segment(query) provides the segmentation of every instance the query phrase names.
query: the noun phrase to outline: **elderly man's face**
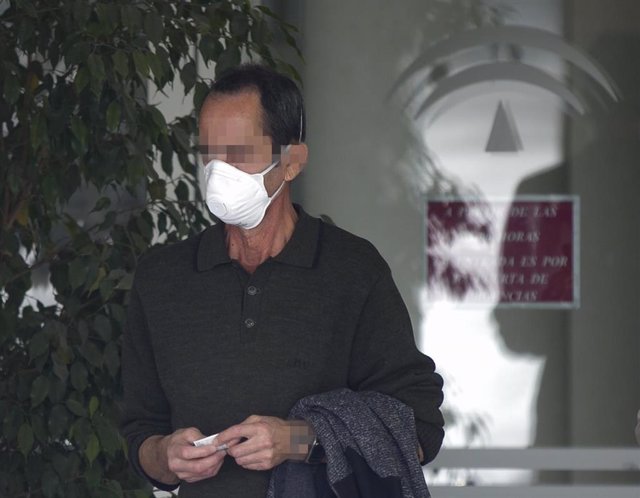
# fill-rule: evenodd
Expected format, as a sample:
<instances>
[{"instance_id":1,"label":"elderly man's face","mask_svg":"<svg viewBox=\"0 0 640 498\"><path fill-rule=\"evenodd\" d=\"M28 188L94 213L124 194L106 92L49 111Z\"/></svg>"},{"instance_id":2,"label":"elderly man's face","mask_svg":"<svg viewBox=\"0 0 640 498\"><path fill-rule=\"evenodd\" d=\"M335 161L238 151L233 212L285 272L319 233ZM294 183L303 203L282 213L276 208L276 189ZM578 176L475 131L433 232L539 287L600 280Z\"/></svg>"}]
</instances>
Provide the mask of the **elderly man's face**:
<instances>
[{"instance_id":1,"label":"elderly man's face","mask_svg":"<svg viewBox=\"0 0 640 498\"><path fill-rule=\"evenodd\" d=\"M204 166L213 159L222 160L247 173L256 173L260 172L273 161L272 146L272 141L270 137L266 136L262 127L260 98L258 93L253 90L241 93L211 97L206 100L200 113L199 130L199 146L200 158Z\"/></svg>"}]
</instances>

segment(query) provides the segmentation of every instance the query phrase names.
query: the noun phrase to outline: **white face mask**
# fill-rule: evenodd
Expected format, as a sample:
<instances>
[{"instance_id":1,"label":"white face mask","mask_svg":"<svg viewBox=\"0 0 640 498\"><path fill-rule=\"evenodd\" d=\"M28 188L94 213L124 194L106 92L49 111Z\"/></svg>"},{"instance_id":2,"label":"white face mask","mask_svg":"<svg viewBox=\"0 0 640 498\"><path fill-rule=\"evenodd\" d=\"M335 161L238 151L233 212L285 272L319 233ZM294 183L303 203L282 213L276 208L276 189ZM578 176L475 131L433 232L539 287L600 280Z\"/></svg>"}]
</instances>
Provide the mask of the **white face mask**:
<instances>
[{"instance_id":1,"label":"white face mask","mask_svg":"<svg viewBox=\"0 0 640 498\"><path fill-rule=\"evenodd\" d=\"M207 164L204 169L204 175L206 186L205 200L210 211L218 218L225 223L238 226L244 229L252 229L259 225L265 216L266 210L272 201L280 192L284 186L285 180L270 198L264 184L264 176L276 166L280 159L272 163L261 173L252 174L246 173L223 161L214 159Z\"/></svg>"}]
</instances>

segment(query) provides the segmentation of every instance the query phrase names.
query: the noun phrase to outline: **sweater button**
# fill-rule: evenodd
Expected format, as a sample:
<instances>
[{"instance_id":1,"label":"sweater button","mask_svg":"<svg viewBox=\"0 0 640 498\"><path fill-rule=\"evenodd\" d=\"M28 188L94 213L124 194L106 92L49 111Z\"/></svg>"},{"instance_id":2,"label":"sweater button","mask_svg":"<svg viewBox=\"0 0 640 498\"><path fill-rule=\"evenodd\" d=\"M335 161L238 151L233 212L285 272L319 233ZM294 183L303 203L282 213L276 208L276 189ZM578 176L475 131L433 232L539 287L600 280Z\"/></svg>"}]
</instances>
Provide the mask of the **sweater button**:
<instances>
[{"instance_id":1,"label":"sweater button","mask_svg":"<svg viewBox=\"0 0 640 498\"><path fill-rule=\"evenodd\" d=\"M251 328L255 326L255 322L253 319L249 318L248 318L246 319L245 319L244 323L247 328Z\"/></svg>"},{"instance_id":2,"label":"sweater button","mask_svg":"<svg viewBox=\"0 0 640 498\"><path fill-rule=\"evenodd\" d=\"M255 296L258 292L258 288L252 285L247 288L247 293L251 296Z\"/></svg>"}]
</instances>

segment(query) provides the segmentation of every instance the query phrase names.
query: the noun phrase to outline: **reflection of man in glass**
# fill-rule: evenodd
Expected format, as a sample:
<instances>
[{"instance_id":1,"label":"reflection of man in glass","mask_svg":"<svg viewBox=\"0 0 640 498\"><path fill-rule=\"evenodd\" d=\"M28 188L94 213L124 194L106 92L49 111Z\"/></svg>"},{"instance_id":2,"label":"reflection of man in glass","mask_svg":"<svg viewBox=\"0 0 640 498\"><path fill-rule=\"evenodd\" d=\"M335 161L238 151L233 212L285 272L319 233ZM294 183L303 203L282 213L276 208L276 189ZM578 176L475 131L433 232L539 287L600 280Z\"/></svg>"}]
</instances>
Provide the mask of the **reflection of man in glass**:
<instances>
[{"instance_id":1,"label":"reflection of man in glass","mask_svg":"<svg viewBox=\"0 0 640 498\"><path fill-rule=\"evenodd\" d=\"M183 496L264 497L272 468L287 460L308 460L315 433L306 421L285 420L289 411L299 398L340 388L377 391L393 397L414 409L418 445L415 455L423 465L435 457L442 441L442 381L431 360L415 347L409 316L385 261L369 242L311 216L290 200L289 184L298 176L308 158L304 139L302 95L292 81L266 68L248 65L232 71L215 83L200 112L200 148L205 169L207 205L221 222L188 240L156 251L141 261L134 282L123 351L123 371L126 411L123 425L134 467L160 489L173 489L180 484ZM193 441L218 432L215 444L194 448Z\"/></svg>"}]
</instances>

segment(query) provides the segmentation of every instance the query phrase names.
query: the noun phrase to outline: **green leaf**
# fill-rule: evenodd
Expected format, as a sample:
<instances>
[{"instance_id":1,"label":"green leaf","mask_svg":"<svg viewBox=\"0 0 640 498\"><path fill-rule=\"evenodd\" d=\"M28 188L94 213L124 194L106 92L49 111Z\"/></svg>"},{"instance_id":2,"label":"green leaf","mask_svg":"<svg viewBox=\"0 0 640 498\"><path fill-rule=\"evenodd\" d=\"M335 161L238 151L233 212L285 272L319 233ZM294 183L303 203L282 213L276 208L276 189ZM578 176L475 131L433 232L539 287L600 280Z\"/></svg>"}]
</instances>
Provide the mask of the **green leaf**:
<instances>
[{"instance_id":1,"label":"green leaf","mask_svg":"<svg viewBox=\"0 0 640 498\"><path fill-rule=\"evenodd\" d=\"M93 417L95 413L99 406L99 400L95 395L91 397L89 404L89 413L90 417Z\"/></svg>"},{"instance_id":2,"label":"green leaf","mask_svg":"<svg viewBox=\"0 0 640 498\"><path fill-rule=\"evenodd\" d=\"M85 456L86 454L87 459L90 463L93 462L99 453L100 449L100 444L98 438L95 434L91 434L88 441L85 451Z\"/></svg>"},{"instance_id":3,"label":"green leaf","mask_svg":"<svg viewBox=\"0 0 640 498\"><path fill-rule=\"evenodd\" d=\"M74 290L84 286L87 276L87 264L80 259L75 259L71 261L68 267L68 280L71 286L72 290Z\"/></svg>"},{"instance_id":4,"label":"green leaf","mask_svg":"<svg viewBox=\"0 0 640 498\"><path fill-rule=\"evenodd\" d=\"M89 334L89 328L88 323L84 320L82 319L78 321L77 329L81 344L87 341Z\"/></svg>"},{"instance_id":5,"label":"green leaf","mask_svg":"<svg viewBox=\"0 0 640 498\"><path fill-rule=\"evenodd\" d=\"M18 80L13 73L7 73L4 80L4 85L3 94L6 101L10 105L14 104L17 100L20 94L20 85Z\"/></svg>"},{"instance_id":6,"label":"green leaf","mask_svg":"<svg viewBox=\"0 0 640 498\"><path fill-rule=\"evenodd\" d=\"M199 46L198 46L203 58L203 62L207 63L210 61L215 61L218 57L220 53L225 49L218 39L212 36L208 35L203 35L200 40Z\"/></svg>"},{"instance_id":7,"label":"green leaf","mask_svg":"<svg viewBox=\"0 0 640 498\"><path fill-rule=\"evenodd\" d=\"M133 231L130 235L135 245L135 248L139 251L137 252L144 253L148 248L148 242L137 233Z\"/></svg>"},{"instance_id":8,"label":"green leaf","mask_svg":"<svg viewBox=\"0 0 640 498\"><path fill-rule=\"evenodd\" d=\"M271 10L268 6L262 5L258 5L254 7L260 11L264 14L274 19L278 19L278 17L273 10Z\"/></svg>"},{"instance_id":9,"label":"green leaf","mask_svg":"<svg viewBox=\"0 0 640 498\"><path fill-rule=\"evenodd\" d=\"M53 173L49 173L41 179L41 186L45 201L47 205L51 207L55 207L57 203L58 185L55 177Z\"/></svg>"},{"instance_id":10,"label":"green leaf","mask_svg":"<svg viewBox=\"0 0 640 498\"><path fill-rule=\"evenodd\" d=\"M7 183L11 192L11 193L16 194L20 193L21 187L21 178L16 174L10 171L8 173Z\"/></svg>"},{"instance_id":11,"label":"green leaf","mask_svg":"<svg viewBox=\"0 0 640 498\"><path fill-rule=\"evenodd\" d=\"M255 20L251 26L251 37L253 42L260 45L266 45L271 43L271 34L268 28L267 23L264 18L260 17L259 19Z\"/></svg>"},{"instance_id":12,"label":"green leaf","mask_svg":"<svg viewBox=\"0 0 640 498\"><path fill-rule=\"evenodd\" d=\"M87 370L81 361L77 361L72 364L70 371L71 384L77 391L82 392L88 387L88 374Z\"/></svg>"},{"instance_id":13,"label":"green leaf","mask_svg":"<svg viewBox=\"0 0 640 498\"><path fill-rule=\"evenodd\" d=\"M74 81L75 90L77 94L80 94L90 81L90 77L89 70L85 67L81 67L76 74Z\"/></svg>"},{"instance_id":14,"label":"green leaf","mask_svg":"<svg viewBox=\"0 0 640 498\"><path fill-rule=\"evenodd\" d=\"M101 197L97 200L95 205L91 212L101 211L102 210L110 206L111 204L111 199L108 197L104 196L102 197Z\"/></svg>"},{"instance_id":15,"label":"green leaf","mask_svg":"<svg viewBox=\"0 0 640 498\"><path fill-rule=\"evenodd\" d=\"M89 292L93 292L98 289L103 280L107 274L105 269L104 267L100 267L97 272L96 277L94 281L89 290ZM108 212L107 216L113 214L111 213L116 214L114 212Z\"/></svg>"},{"instance_id":16,"label":"green leaf","mask_svg":"<svg viewBox=\"0 0 640 498\"><path fill-rule=\"evenodd\" d=\"M31 413L31 423L35 438L40 442L43 443L47 442L48 433L47 429L46 429L43 416L39 413Z\"/></svg>"},{"instance_id":17,"label":"green leaf","mask_svg":"<svg viewBox=\"0 0 640 498\"><path fill-rule=\"evenodd\" d=\"M112 55L112 59L116 72L124 78L127 78L129 73L129 59L126 53L122 50L118 50Z\"/></svg>"},{"instance_id":18,"label":"green leaf","mask_svg":"<svg viewBox=\"0 0 640 498\"><path fill-rule=\"evenodd\" d=\"M31 124L30 135L31 143L33 150L38 149L40 145L44 144L48 142L48 132L46 120L40 113L35 115Z\"/></svg>"},{"instance_id":19,"label":"green leaf","mask_svg":"<svg viewBox=\"0 0 640 498\"><path fill-rule=\"evenodd\" d=\"M149 184L148 189L149 194L152 200L163 199L166 197L166 182L160 179L154 181Z\"/></svg>"},{"instance_id":20,"label":"green leaf","mask_svg":"<svg viewBox=\"0 0 640 498\"><path fill-rule=\"evenodd\" d=\"M195 84L197 76L196 66L193 60L191 60L184 65L180 71L180 77L183 84L185 88L184 92L185 94L189 93Z\"/></svg>"},{"instance_id":21,"label":"green leaf","mask_svg":"<svg viewBox=\"0 0 640 498\"><path fill-rule=\"evenodd\" d=\"M20 428L24 421L24 416L21 409L17 406L13 406L9 411L4 417L2 429L2 435L8 440L14 439L17 435Z\"/></svg>"},{"instance_id":22,"label":"green leaf","mask_svg":"<svg viewBox=\"0 0 640 498\"><path fill-rule=\"evenodd\" d=\"M105 279L99 284L99 289L100 295L103 301L108 301L113 293L113 290L116 284L111 280Z\"/></svg>"},{"instance_id":23,"label":"green leaf","mask_svg":"<svg viewBox=\"0 0 640 498\"><path fill-rule=\"evenodd\" d=\"M112 341L106 345L104 352L104 362L111 376L115 378L120 368L120 355L117 346Z\"/></svg>"},{"instance_id":24,"label":"green leaf","mask_svg":"<svg viewBox=\"0 0 640 498\"><path fill-rule=\"evenodd\" d=\"M59 485L60 484L58 476L52 469L45 469L41 476L42 491L45 498L53 498L58 495Z\"/></svg>"},{"instance_id":25,"label":"green leaf","mask_svg":"<svg viewBox=\"0 0 640 498\"><path fill-rule=\"evenodd\" d=\"M73 6L73 16L76 21L77 25L85 25L88 20L91 13L91 6L84 0L76 0Z\"/></svg>"},{"instance_id":26,"label":"green leaf","mask_svg":"<svg viewBox=\"0 0 640 498\"><path fill-rule=\"evenodd\" d=\"M47 378L41 375L34 380L32 385L30 394L32 407L35 407L41 403L47 396L49 392L49 382Z\"/></svg>"},{"instance_id":27,"label":"green leaf","mask_svg":"<svg viewBox=\"0 0 640 498\"><path fill-rule=\"evenodd\" d=\"M154 123L158 128L161 133L166 134L167 130L166 129L167 127L165 119L162 113L154 106L149 106L149 113L150 113Z\"/></svg>"},{"instance_id":28,"label":"green leaf","mask_svg":"<svg viewBox=\"0 0 640 498\"><path fill-rule=\"evenodd\" d=\"M87 443L91 434L93 434L93 429L90 421L86 418L80 417L73 423L69 431L69 438L73 439L79 446L86 446Z\"/></svg>"},{"instance_id":29,"label":"green leaf","mask_svg":"<svg viewBox=\"0 0 640 498\"><path fill-rule=\"evenodd\" d=\"M66 64L70 67L76 65L80 64L85 63L89 55L91 48L90 44L87 42L77 42L73 43L64 56Z\"/></svg>"},{"instance_id":30,"label":"green leaf","mask_svg":"<svg viewBox=\"0 0 640 498\"><path fill-rule=\"evenodd\" d=\"M191 17L195 23L196 29L200 32L205 32L209 31L210 27L210 23L208 18L204 15L194 10L191 11Z\"/></svg>"},{"instance_id":31,"label":"green leaf","mask_svg":"<svg viewBox=\"0 0 640 498\"><path fill-rule=\"evenodd\" d=\"M29 354L32 361L36 358L48 352L49 346L49 339L44 331L39 331L34 335L29 343Z\"/></svg>"},{"instance_id":32,"label":"green leaf","mask_svg":"<svg viewBox=\"0 0 640 498\"><path fill-rule=\"evenodd\" d=\"M25 457L26 458L31 449L33 445L34 439L33 431L31 427L28 423L23 423L20 427L18 434L18 448Z\"/></svg>"},{"instance_id":33,"label":"green leaf","mask_svg":"<svg viewBox=\"0 0 640 498\"><path fill-rule=\"evenodd\" d=\"M209 88L207 84L200 81L196 83L195 88L193 102L195 109L200 109L205 99L209 92Z\"/></svg>"},{"instance_id":34,"label":"green leaf","mask_svg":"<svg viewBox=\"0 0 640 498\"><path fill-rule=\"evenodd\" d=\"M52 369L55 375L62 381L66 381L66 378L67 380L69 374L68 370L67 365L54 359L54 364L53 369Z\"/></svg>"},{"instance_id":35,"label":"green leaf","mask_svg":"<svg viewBox=\"0 0 640 498\"><path fill-rule=\"evenodd\" d=\"M147 62L146 56L141 52L137 50L133 52L133 56L134 64L138 73L144 78L148 77L149 71L149 66Z\"/></svg>"},{"instance_id":36,"label":"green leaf","mask_svg":"<svg viewBox=\"0 0 640 498\"><path fill-rule=\"evenodd\" d=\"M160 83L162 85L173 81L174 77L174 68L171 62L171 59L168 52L161 46L157 46L155 52L155 63L152 65L150 65L155 74L159 79L162 74L162 77ZM156 73L155 64L156 63L160 65L160 71Z\"/></svg>"},{"instance_id":37,"label":"green leaf","mask_svg":"<svg viewBox=\"0 0 640 498\"><path fill-rule=\"evenodd\" d=\"M231 42L227 41L227 46L217 59L215 70L216 78L220 76L227 70L231 68L235 67L239 65L241 61L241 55L238 46Z\"/></svg>"},{"instance_id":38,"label":"green leaf","mask_svg":"<svg viewBox=\"0 0 640 498\"><path fill-rule=\"evenodd\" d=\"M141 13L139 9L134 5L124 5L121 9L121 21L124 26L133 34L135 34L142 24Z\"/></svg>"},{"instance_id":39,"label":"green leaf","mask_svg":"<svg viewBox=\"0 0 640 498\"><path fill-rule=\"evenodd\" d=\"M121 438L117 429L111 421L101 414L99 412L95 417L93 424L97 433L103 451L112 456L115 456L116 452L120 450L121 446Z\"/></svg>"},{"instance_id":40,"label":"green leaf","mask_svg":"<svg viewBox=\"0 0 640 498\"><path fill-rule=\"evenodd\" d=\"M116 3L106 2L108 3L98 3L95 8L100 24L101 32L107 35L111 33L119 22L120 18L119 17L120 13Z\"/></svg>"},{"instance_id":41,"label":"green leaf","mask_svg":"<svg viewBox=\"0 0 640 498\"><path fill-rule=\"evenodd\" d=\"M89 71L91 75L94 80L102 82L105 77L105 67L103 62L101 56L94 54L90 54L87 59L87 64Z\"/></svg>"},{"instance_id":42,"label":"green leaf","mask_svg":"<svg viewBox=\"0 0 640 498\"><path fill-rule=\"evenodd\" d=\"M189 190L187 184L182 180L180 180L177 185L175 189L176 196L178 200L183 201L187 201L189 198Z\"/></svg>"},{"instance_id":43,"label":"green leaf","mask_svg":"<svg viewBox=\"0 0 640 498\"><path fill-rule=\"evenodd\" d=\"M146 240L150 241L153 237L153 219L148 211L144 211L140 213L140 216L136 216L136 225L140 234Z\"/></svg>"},{"instance_id":44,"label":"green leaf","mask_svg":"<svg viewBox=\"0 0 640 498\"><path fill-rule=\"evenodd\" d=\"M68 410L62 404L56 404L51 410L50 414L47 421L50 434L54 438L59 438L68 431L70 420L70 415Z\"/></svg>"},{"instance_id":45,"label":"green leaf","mask_svg":"<svg viewBox=\"0 0 640 498\"><path fill-rule=\"evenodd\" d=\"M183 218L176 208L172 202L168 201L163 204L167 213L170 217L172 221L177 228L180 235L187 231Z\"/></svg>"},{"instance_id":46,"label":"green leaf","mask_svg":"<svg viewBox=\"0 0 640 498\"><path fill-rule=\"evenodd\" d=\"M103 222L102 222L100 226L100 230L106 230L111 228L115 222L116 221L117 213L114 211L108 211L105 216L105 218ZM96 289L91 288L94 290Z\"/></svg>"},{"instance_id":47,"label":"green leaf","mask_svg":"<svg viewBox=\"0 0 640 498\"><path fill-rule=\"evenodd\" d=\"M99 487L103 479L103 470L99 464L99 461L95 461L94 463L87 468L84 474L84 477L89 488L94 489ZM96 493L94 498L105 498L97 493Z\"/></svg>"},{"instance_id":48,"label":"green leaf","mask_svg":"<svg viewBox=\"0 0 640 498\"><path fill-rule=\"evenodd\" d=\"M52 403L57 403L62 401L66 395L67 387L66 380L68 376L67 372L67 376L62 380L55 378L50 379L49 398Z\"/></svg>"},{"instance_id":49,"label":"green leaf","mask_svg":"<svg viewBox=\"0 0 640 498\"><path fill-rule=\"evenodd\" d=\"M150 41L156 45L159 44L162 39L164 28L162 19L155 10L150 10L144 14L144 22L143 22L145 33Z\"/></svg>"},{"instance_id":50,"label":"green leaf","mask_svg":"<svg viewBox=\"0 0 640 498\"><path fill-rule=\"evenodd\" d=\"M80 464L80 458L75 454L66 452L64 453L55 453L52 457L52 464L54 469L63 480L70 480L72 477L77 475Z\"/></svg>"},{"instance_id":51,"label":"green leaf","mask_svg":"<svg viewBox=\"0 0 640 498\"><path fill-rule=\"evenodd\" d=\"M123 498L124 496L122 488L119 482L114 480L107 480L103 485L103 490L105 491L104 498Z\"/></svg>"},{"instance_id":52,"label":"green leaf","mask_svg":"<svg viewBox=\"0 0 640 498\"><path fill-rule=\"evenodd\" d=\"M235 40L246 40L249 29L249 26L247 16L243 13L239 11L234 11L231 17L230 24L230 30L232 35Z\"/></svg>"},{"instance_id":53,"label":"green leaf","mask_svg":"<svg viewBox=\"0 0 640 498\"><path fill-rule=\"evenodd\" d=\"M121 305L116 303L109 304L109 314L112 320L117 324L124 324L126 320L126 311L125 307ZM133 273L128 273L123 276L123 279L129 276L133 277ZM127 288L123 290L128 290Z\"/></svg>"},{"instance_id":54,"label":"green leaf","mask_svg":"<svg viewBox=\"0 0 640 498\"><path fill-rule=\"evenodd\" d=\"M115 288L118 290L129 290L132 288L133 280L133 274L125 274L119 281Z\"/></svg>"},{"instance_id":55,"label":"green leaf","mask_svg":"<svg viewBox=\"0 0 640 498\"><path fill-rule=\"evenodd\" d=\"M108 317L102 314L98 314L94 319L93 324L93 328L104 341L110 341L112 334L112 325Z\"/></svg>"},{"instance_id":56,"label":"green leaf","mask_svg":"<svg viewBox=\"0 0 640 498\"><path fill-rule=\"evenodd\" d=\"M88 339L85 343L80 346L79 350L82 356L88 361L90 365L99 368L102 366L102 355L94 342Z\"/></svg>"},{"instance_id":57,"label":"green leaf","mask_svg":"<svg viewBox=\"0 0 640 498\"><path fill-rule=\"evenodd\" d=\"M167 216L165 213L161 212L159 213L158 214L158 222L157 226L160 233L165 233L167 229Z\"/></svg>"},{"instance_id":58,"label":"green leaf","mask_svg":"<svg viewBox=\"0 0 640 498\"><path fill-rule=\"evenodd\" d=\"M186 131L181 127L181 126L177 125L172 128L172 134L177 144L186 152L192 152L192 147L190 143L189 137Z\"/></svg>"},{"instance_id":59,"label":"green leaf","mask_svg":"<svg viewBox=\"0 0 640 498\"><path fill-rule=\"evenodd\" d=\"M78 155L82 155L86 152L87 148L88 138L88 131L85 125L81 119L77 116L73 116L71 120L71 129L74 139L72 143L74 150Z\"/></svg>"},{"instance_id":60,"label":"green leaf","mask_svg":"<svg viewBox=\"0 0 640 498\"><path fill-rule=\"evenodd\" d=\"M28 456L25 463L24 469L24 473L26 480L33 489L39 487L42 474L44 470L44 462L41 456L32 451Z\"/></svg>"},{"instance_id":61,"label":"green leaf","mask_svg":"<svg viewBox=\"0 0 640 498\"><path fill-rule=\"evenodd\" d=\"M295 27L290 25L285 26L281 25L280 28L281 33L284 35L286 43L291 47L293 47L300 58L302 58L302 54L296 43L295 38L290 34L290 30L293 31L297 31Z\"/></svg>"},{"instance_id":62,"label":"green leaf","mask_svg":"<svg viewBox=\"0 0 640 498\"><path fill-rule=\"evenodd\" d=\"M87 414L87 412L83 405L78 401L74 399L67 399L65 404L67 409L77 416L81 417L85 417Z\"/></svg>"},{"instance_id":63,"label":"green leaf","mask_svg":"<svg viewBox=\"0 0 640 498\"><path fill-rule=\"evenodd\" d=\"M165 75L165 68L160 57L153 52L149 52L146 57L147 57L147 63L149 67L150 71L152 71L157 82L159 87L161 87L163 83L163 78Z\"/></svg>"},{"instance_id":64,"label":"green leaf","mask_svg":"<svg viewBox=\"0 0 640 498\"><path fill-rule=\"evenodd\" d=\"M113 132L117 131L120 125L121 121L121 108L119 104L113 100L107 108L106 119L108 129Z\"/></svg>"}]
</instances>

